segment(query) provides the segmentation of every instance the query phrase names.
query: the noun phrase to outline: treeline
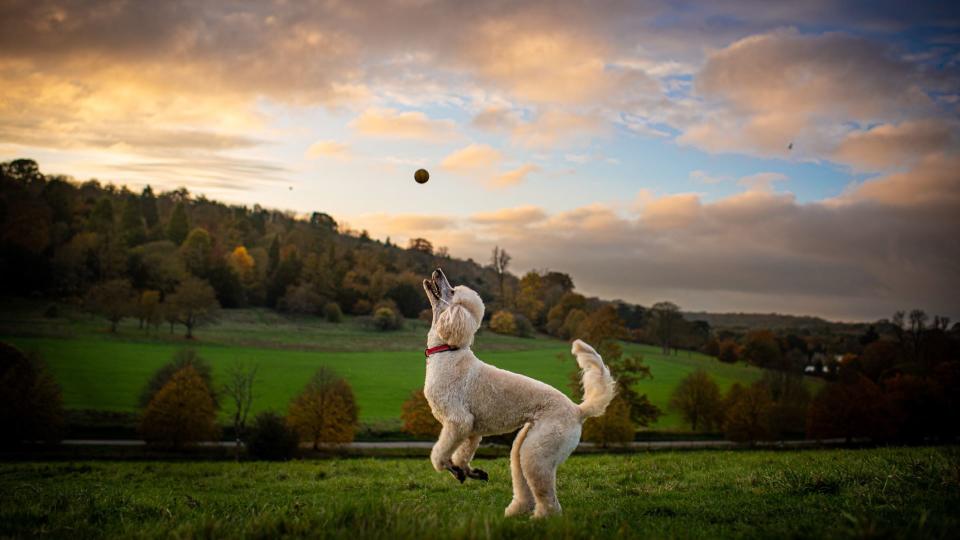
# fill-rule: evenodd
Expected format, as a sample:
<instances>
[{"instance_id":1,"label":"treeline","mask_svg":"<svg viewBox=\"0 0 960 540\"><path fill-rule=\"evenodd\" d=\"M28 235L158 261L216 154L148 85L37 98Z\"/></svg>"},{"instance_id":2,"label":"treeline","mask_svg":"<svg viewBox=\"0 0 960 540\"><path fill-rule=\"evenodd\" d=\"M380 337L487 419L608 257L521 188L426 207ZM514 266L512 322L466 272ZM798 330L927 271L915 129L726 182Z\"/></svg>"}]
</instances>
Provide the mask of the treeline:
<instances>
[{"instance_id":1,"label":"treeline","mask_svg":"<svg viewBox=\"0 0 960 540\"><path fill-rule=\"evenodd\" d=\"M260 207L230 206L192 195L185 189L156 194L149 186L138 193L94 180L78 183L67 177L42 174L34 161L21 159L0 164L0 292L10 295L29 295L83 302L115 324L120 318L139 317L142 327L158 326L163 322L188 325L194 309L184 304L203 307L200 321L213 315L218 307L264 306L294 313L322 314L337 320L338 312L372 316L381 311L377 326L396 327L403 317L416 317L428 307L420 282L438 264L458 282L469 285L489 300L516 279L474 262L449 258L445 248L435 248L427 239L413 239L406 248L370 238L368 234L342 228L330 215L316 211L307 219ZM207 297L210 290L216 303L198 301ZM180 300L180 305L167 304L171 296Z\"/></svg>"}]
</instances>

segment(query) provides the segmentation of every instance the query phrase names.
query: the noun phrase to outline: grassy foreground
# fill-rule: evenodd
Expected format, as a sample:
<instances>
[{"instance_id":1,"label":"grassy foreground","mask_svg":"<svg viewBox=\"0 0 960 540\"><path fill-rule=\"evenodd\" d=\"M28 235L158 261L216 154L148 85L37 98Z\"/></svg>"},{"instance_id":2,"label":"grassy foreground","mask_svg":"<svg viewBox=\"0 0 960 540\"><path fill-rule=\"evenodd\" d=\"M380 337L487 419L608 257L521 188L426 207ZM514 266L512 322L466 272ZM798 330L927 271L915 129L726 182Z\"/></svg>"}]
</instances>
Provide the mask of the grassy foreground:
<instances>
[{"instance_id":1,"label":"grassy foreground","mask_svg":"<svg viewBox=\"0 0 960 540\"><path fill-rule=\"evenodd\" d=\"M426 460L366 459L279 463L0 463L0 536L105 537L209 537L458 538L747 537L901 537L952 538L960 526L960 451L955 448L892 448L888 449L773 452L696 452L572 457L560 470L560 499L565 509L564 516L534 523L524 518L503 519L502 510L511 498L507 459L481 460L476 464L490 472L491 482L458 485L452 477L433 472Z\"/></svg>"},{"instance_id":2,"label":"grassy foreground","mask_svg":"<svg viewBox=\"0 0 960 540\"><path fill-rule=\"evenodd\" d=\"M136 321L126 320L115 335L107 332L103 320L65 308L59 317L42 317L42 305L26 303L9 307L0 313L0 339L42 356L63 388L66 408L127 412L136 412L139 393L151 374L184 346L193 346L212 364L216 380L236 361L259 365L259 376L255 388L254 412L270 409L283 412L319 366L329 365L349 380L357 396L361 422L398 421L402 404L412 391L423 386L424 370L423 348L428 326L420 321L408 320L403 331L379 332L365 327L353 317L338 325L313 317L288 317L265 309L226 310L219 323L197 330L198 339L188 342L182 338L180 327L173 336L164 328L159 332L139 331ZM642 355L655 377L641 382L638 388L666 413L653 427L660 430L683 429L679 416L667 410L670 393L684 376L700 368L707 370L724 390L734 382L749 382L759 377L761 370L743 365L725 365L706 355L681 351L679 355L662 355L656 347L628 344L626 352ZM481 359L499 367L534 377L567 392L568 378L575 365L566 342L542 336L530 340L484 332L478 335L474 348ZM223 411L221 421L226 424L229 411Z\"/></svg>"}]
</instances>

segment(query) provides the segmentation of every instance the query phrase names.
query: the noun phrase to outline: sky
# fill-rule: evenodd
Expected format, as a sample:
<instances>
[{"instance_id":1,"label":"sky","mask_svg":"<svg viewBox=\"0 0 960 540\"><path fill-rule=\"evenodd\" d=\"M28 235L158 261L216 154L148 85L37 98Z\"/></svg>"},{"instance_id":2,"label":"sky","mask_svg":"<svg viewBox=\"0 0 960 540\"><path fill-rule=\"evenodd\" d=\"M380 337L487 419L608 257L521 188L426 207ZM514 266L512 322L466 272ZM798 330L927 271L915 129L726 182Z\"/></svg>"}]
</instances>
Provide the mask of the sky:
<instances>
[{"instance_id":1,"label":"sky","mask_svg":"<svg viewBox=\"0 0 960 540\"><path fill-rule=\"evenodd\" d=\"M0 159L33 158L44 172L162 190L182 187L216 200L300 212L326 211L344 225L402 245L411 237L424 237L458 257L487 262L495 244L511 253L513 272L547 268L568 272L582 293L646 304L668 299L688 310L809 314L842 320L871 320L916 307L960 320L960 8L947 2L817 1L775 3L757 0L699 2L471 2L432 0L348 1L5 1L0 2ZM412 173L421 166L431 172L428 184L415 184Z\"/></svg>"}]
</instances>

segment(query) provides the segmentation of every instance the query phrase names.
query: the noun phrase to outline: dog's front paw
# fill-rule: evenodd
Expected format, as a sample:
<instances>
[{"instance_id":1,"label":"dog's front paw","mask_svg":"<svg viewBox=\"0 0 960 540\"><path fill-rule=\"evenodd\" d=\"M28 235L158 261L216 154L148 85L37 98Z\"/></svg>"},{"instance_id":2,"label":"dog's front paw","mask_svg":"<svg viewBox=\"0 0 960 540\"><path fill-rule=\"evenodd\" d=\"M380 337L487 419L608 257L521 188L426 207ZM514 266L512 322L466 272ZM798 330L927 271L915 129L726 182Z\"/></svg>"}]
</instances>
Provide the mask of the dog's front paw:
<instances>
[{"instance_id":1,"label":"dog's front paw","mask_svg":"<svg viewBox=\"0 0 960 540\"><path fill-rule=\"evenodd\" d=\"M463 469L454 465L450 465L447 469L461 484L466 480L467 474Z\"/></svg>"},{"instance_id":2,"label":"dog's front paw","mask_svg":"<svg viewBox=\"0 0 960 540\"><path fill-rule=\"evenodd\" d=\"M480 469L471 469L466 475L472 479L484 481L488 481L488 473Z\"/></svg>"}]
</instances>

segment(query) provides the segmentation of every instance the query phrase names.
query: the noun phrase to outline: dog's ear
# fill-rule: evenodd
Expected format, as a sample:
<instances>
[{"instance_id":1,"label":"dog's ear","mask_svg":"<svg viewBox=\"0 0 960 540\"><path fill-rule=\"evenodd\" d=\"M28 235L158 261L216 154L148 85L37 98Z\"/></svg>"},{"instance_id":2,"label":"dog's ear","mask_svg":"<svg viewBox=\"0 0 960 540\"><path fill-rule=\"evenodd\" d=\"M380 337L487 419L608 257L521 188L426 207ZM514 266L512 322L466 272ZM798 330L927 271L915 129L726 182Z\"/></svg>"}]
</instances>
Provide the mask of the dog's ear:
<instances>
[{"instance_id":1,"label":"dog's ear","mask_svg":"<svg viewBox=\"0 0 960 540\"><path fill-rule=\"evenodd\" d=\"M438 335L443 339L446 344L460 348L465 347L470 345L477 326L477 322L469 311L462 304L453 304L438 317L436 330Z\"/></svg>"}]
</instances>

